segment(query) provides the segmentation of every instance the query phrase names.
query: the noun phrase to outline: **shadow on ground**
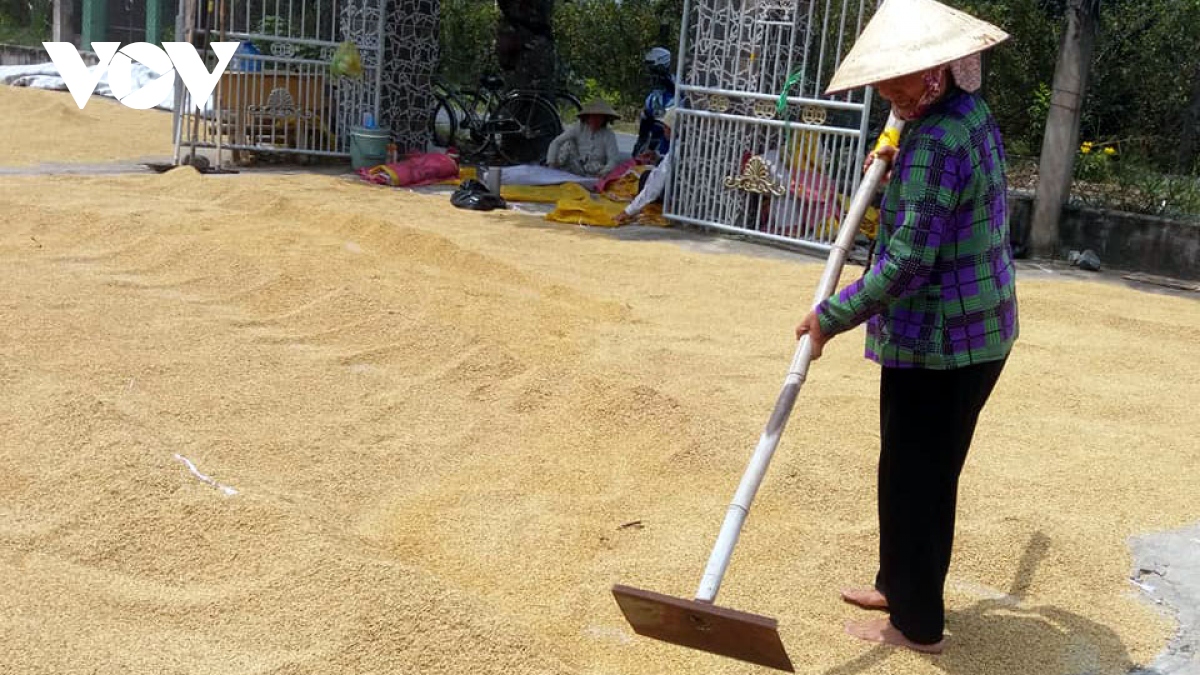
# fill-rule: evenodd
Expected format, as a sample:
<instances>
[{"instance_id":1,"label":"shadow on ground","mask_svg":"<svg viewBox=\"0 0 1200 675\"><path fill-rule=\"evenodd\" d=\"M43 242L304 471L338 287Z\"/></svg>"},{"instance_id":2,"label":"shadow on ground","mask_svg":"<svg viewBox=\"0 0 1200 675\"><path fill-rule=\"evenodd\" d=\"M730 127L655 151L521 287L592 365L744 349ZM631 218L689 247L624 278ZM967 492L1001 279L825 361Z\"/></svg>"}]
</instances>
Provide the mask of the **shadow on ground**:
<instances>
[{"instance_id":1,"label":"shadow on ground","mask_svg":"<svg viewBox=\"0 0 1200 675\"><path fill-rule=\"evenodd\" d=\"M1077 614L1052 606L1026 606L1023 601L1037 569L1049 549L1050 540L1040 531L1029 540L1008 594L1000 598L982 600L966 609L947 613L947 629L950 634L945 653L928 658L937 668L951 675L1084 675L1131 672L1135 667L1119 637L1109 628ZM895 652L895 648L880 646L851 661L826 671L822 675L856 675L880 663ZM1155 671L1137 670L1138 675L1157 675ZM1024 649L1014 650L1011 645L1024 645Z\"/></svg>"}]
</instances>

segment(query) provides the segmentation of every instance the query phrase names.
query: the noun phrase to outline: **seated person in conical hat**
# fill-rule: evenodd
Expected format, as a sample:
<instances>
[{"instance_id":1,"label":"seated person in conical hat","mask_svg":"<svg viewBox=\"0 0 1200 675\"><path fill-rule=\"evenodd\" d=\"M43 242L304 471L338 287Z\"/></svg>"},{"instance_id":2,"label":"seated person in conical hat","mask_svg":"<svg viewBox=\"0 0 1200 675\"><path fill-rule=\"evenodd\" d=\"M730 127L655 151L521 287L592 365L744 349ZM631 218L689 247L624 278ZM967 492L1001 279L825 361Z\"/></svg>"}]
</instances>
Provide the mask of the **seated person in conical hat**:
<instances>
[{"instance_id":1,"label":"seated person in conical hat","mask_svg":"<svg viewBox=\"0 0 1200 675\"><path fill-rule=\"evenodd\" d=\"M577 175L594 177L605 176L615 168L621 160L616 135L609 126L612 121L619 119L618 113L605 101L596 99L583 108L578 116L578 120L552 141L547 152L547 166L564 170Z\"/></svg>"}]
</instances>

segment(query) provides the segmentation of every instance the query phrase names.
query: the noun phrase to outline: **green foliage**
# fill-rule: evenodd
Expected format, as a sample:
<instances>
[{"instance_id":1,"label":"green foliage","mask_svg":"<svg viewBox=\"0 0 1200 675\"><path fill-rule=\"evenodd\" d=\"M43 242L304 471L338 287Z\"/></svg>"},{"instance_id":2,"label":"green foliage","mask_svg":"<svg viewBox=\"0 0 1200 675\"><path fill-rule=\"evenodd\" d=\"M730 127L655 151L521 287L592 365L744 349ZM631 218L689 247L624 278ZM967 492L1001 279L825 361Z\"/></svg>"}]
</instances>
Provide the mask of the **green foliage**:
<instances>
[{"instance_id":1,"label":"green foliage","mask_svg":"<svg viewBox=\"0 0 1200 675\"><path fill-rule=\"evenodd\" d=\"M1101 143L1076 157L1076 197L1090 205L1155 215L1200 215L1200 191L1195 176L1200 167L1195 140L1200 128L1192 131L1190 147L1180 148L1200 108L1200 29L1200 0L1106 0L1092 5L1100 19L1080 125L1081 138L1121 138L1119 153L1106 154ZM1039 156L1049 106L1053 76L1068 3L1064 0L946 0L950 4L1001 26L1013 38L989 53L986 62L985 94L1000 123L1011 155Z\"/></svg>"},{"instance_id":2,"label":"green foliage","mask_svg":"<svg viewBox=\"0 0 1200 675\"><path fill-rule=\"evenodd\" d=\"M1049 84L1053 78L1062 27L1061 14L1055 17L1056 8L1049 6L1045 0L948 0L948 4L999 26L1013 37L985 55L985 94L1010 145L1034 155L1039 154L1049 102Z\"/></svg>"},{"instance_id":3,"label":"green foliage","mask_svg":"<svg viewBox=\"0 0 1200 675\"><path fill-rule=\"evenodd\" d=\"M1093 62L1081 132L1086 136L1126 136L1139 138L1141 152L1152 165L1164 170L1174 168L1177 147L1186 119L1185 112L1193 102L1194 81L1200 74L1200 0L1112 0L1104 4L1102 26Z\"/></svg>"},{"instance_id":4,"label":"green foliage","mask_svg":"<svg viewBox=\"0 0 1200 675\"><path fill-rule=\"evenodd\" d=\"M497 72L495 53L495 36L499 10L494 0L440 0L440 50L441 54L440 73L443 78L457 85L474 87L478 82L480 76L486 72Z\"/></svg>"},{"instance_id":5,"label":"green foliage","mask_svg":"<svg viewBox=\"0 0 1200 675\"><path fill-rule=\"evenodd\" d=\"M51 39L53 7L52 0L0 0L0 42L22 46L40 46L42 41Z\"/></svg>"},{"instance_id":6,"label":"green foliage","mask_svg":"<svg viewBox=\"0 0 1200 675\"><path fill-rule=\"evenodd\" d=\"M555 7L553 25L563 84L583 100L602 96L628 119L639 109L648 88L643 72L642 57L653 46L664 46L674 52L677 46L679 21L682 14L682 0L561 0ZM475 86L481 74L498 71L494 50L498 8L493 0L442 0L440 37L441 55L440 73L447 81L464 86Z\"/></svg>"},{"instance_id":7,"label":"green foliage","mask_svg":"<svg viewBox=\"0 0 1200 675\"><path fill-rule=\"evenodd\" d=\"M1045 127L1053 91L1047 83L1041 82L1033 92L1032 99L1028 108L1029 122L1028 131L1023 140L1027 143L1029 148L1035 148L1040 146L1044 137Z\"/></svg>"},{"instance_id":8,"label":"green foliage","mask_svg":"<svg viewBox=\"0 0 1200 675\"><path fill-rule=\"evenodd\" d=\"M1094 184L1076 184L1073 190L1074 201L1082 205L1140 214L1200 222L1200 180L1195 176L1166 174L1145 162L1111 162L1108 181Z\"/></svg>"},{"instance_id":9,"label":"green foliage","mask_svg":"<svg viewBox=\"0 0 1200 675\"><path fill-rule=\"evenodd\" d=\"M1086 140L1081 147L1074 166L1074 177L1078 180L1092 182L1106 182L1112 179L1116 170L1117 158L1115 147L1107 145L1098 145Z\"/></svg>"},{"instance_id":10,"label":"green foliage","mask_svg":"<svg viewBox=\"0 0 1200 675\"><path fill-rule=\"evenodd\" d=\"M577 95L585 105L588 101L595 99L602 99L608 101L616 108L621 107L617 104L623 101L623 97L621 92L603 87L600 82L593 78L588 78L582 81L582 87Z\"/></svg>"},{"instance_id":11,"label":"green foliage","mask_svg":"<svg viewBox=\"0 0 1200 675\"><path fill-rule=\"evenodd\" d=\"M557 47L575 82L584 86L580 92L581 98L603 96L628 119L639 109L649 87L643 68L643 55L653 46L665 46L674 53L677 47L679 18L682 13L681 3L666 0L576 0L559 4L554 17L554 25Z\"/></svg>"}]
</instances>

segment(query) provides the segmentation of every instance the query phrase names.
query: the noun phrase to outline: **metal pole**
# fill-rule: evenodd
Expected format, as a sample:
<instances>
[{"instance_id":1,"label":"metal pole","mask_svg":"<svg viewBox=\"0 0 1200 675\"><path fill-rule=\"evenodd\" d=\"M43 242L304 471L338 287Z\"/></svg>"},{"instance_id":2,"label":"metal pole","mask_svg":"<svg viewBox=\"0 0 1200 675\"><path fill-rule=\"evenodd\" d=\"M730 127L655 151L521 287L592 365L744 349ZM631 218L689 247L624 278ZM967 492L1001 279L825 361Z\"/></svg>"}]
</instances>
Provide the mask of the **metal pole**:
<instances>
[{"instance_id":1,"label":"metal pole","mask_svg":"<svg viewBox=\"0 0 1200 675\"><path fill-rule=\"evenodd\" d=\"M714 601L729 563L743 524L784 430L800 389L806 379L812 355L812 346L806 335L799 342L781 392L774 408L727 512L723 523L696 594L697 601L710 603ZM843 266L852 246L860 222L887 167L886 162L876 161L870 167L859 189L855 194L846 218L842 221L839 233L814 296L814 306L831 295L839 281ZM888 126L902 131L904 123L893 114L888 119Z\"/></svg>"},{"instance_id":2,"label":"metal pole","mask_svg":"<svg viewBox=\"0 0 1200 675\"><path fill-rule=\"evenodd\" d=\"M676 128L672 133L668 161L672 162L669 183L676 189L667 189L664 194L663 211L665 217L675 213L677 200L684 199L690 191L687 184L681 180L680 171L688 147L681 142L681 135ZM684 80L688 31L691 29L690 22L692 0L684 0L680 29L679 42L676 57L676 85L672 101L677 110L685 110L682 87ZM678 114L676 126L686 125L682 114ZM696 128L691 132L697 136L700 130ZM697 119L695 126L699 126Z\"/></svg>"},{"instance_id":3,"label":"metal pole","mask_svg":"<svg viewBox=\"0 0 1200 675\"><path fill-rule=\"evenodd\" d=\"M223 166L223 146L222 142L225 131L223 126L221 86L219 80L212 100L215 107L216 131L216 169L220 170ZM216 8L217 14L218 42L223 42L225 38L225 9L224 0L218 0Z\"/></svg>"},{"instance_id":4,"label":"metal pole","mask_svg":"<svg viewBox=\"0 0 1200 675\"><path fill-rule=\"evenodd\" d=\"M376 43L377 51L374 91L372 95L374 99L373 109L376 123L380 125L381 115L381 95L383 86L383 70L385 66L386 46L385 38L387 22L389 14L387 0L382 0L380 4L380 15L376 31ZM395 134L395 128L390 128L390 133ZM392 122L388 121L390 127Z\"/></svg>"},{"instance_id":5,"label":"metal pole","mask_svg":"<svg viewBox=\"0 0 1200 675\"><path fill-rule=\"evenodd\" d=\"M173 128L173 165L178 166L180 162L180 157L183 127L183 119L184 87L181 76L175 70L174 75L174 100L172 124ZM182 41L186 39L190 42L190 36L185 37L186 25L185 17L187 3L183 0L179 0L176 9L175 29L174 33L176 41Z\"/></svg>"}]
</instances>

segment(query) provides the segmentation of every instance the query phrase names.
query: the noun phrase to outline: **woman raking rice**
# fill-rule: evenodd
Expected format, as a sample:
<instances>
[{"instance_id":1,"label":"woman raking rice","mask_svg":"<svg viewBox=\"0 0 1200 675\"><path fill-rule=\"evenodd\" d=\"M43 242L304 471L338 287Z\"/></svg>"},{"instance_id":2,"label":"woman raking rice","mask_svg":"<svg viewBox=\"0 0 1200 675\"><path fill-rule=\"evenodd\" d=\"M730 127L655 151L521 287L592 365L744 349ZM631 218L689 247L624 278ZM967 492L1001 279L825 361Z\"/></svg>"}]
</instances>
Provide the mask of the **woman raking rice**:
<instances>
[{"instance_id":1,"label":"woman raking rice","mask_svg":"<svg viewBox=\"0 0 1200 675\"><path fill-rule=\"evenodd\" d=\"M944 584L951 561L958 483L980 414L999 377L1018 333L1015 273L1009 241L1004 149L997 122L977 91L980 86L979 53L1009 37L997 28L932 0L887 0L870 22L832 80L828 94L872 84L893 106L893 111L907 123L897 146L881 146L877 153L893 161L884 197L876 261L860 279L821 303L798 324L796 336L809 335L815 359L830 338L867 322L866 357L881 365L880 404L881 449L878 474L879 565L873 588L842 591L843 599L862 608L886 611L890 617L847 624L847 632L856 637L936 654L944 649Z\"/></svg>"}]
</instances>

